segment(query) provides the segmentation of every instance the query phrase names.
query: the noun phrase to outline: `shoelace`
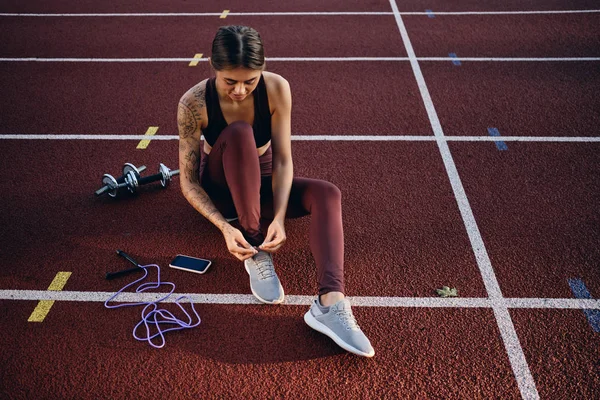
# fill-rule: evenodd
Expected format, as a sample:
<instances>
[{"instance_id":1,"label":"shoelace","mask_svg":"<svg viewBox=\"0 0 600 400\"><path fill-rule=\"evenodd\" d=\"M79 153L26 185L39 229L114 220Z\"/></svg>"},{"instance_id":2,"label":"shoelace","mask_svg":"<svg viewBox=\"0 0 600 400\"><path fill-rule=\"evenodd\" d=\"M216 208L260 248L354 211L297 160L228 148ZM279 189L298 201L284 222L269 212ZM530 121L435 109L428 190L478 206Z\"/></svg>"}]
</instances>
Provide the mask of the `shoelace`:
<instances>
[{"instance_id":1,"label":"shoelace","mask_svg":"<svg viewBox=\"0 0 600 400\"><path fill-rule=\"evenodd\" d=\"M335 312L337 313L336 314L340 319L347 330L356 330L360 329L359 325L357 324L356 320L351 311L347 310L339 310Z\"/></svg>"},{"instance_id":2,"label":"shoelace","mask_svg":"<svg viewBox=\"0 0 600 400\"><path fill-rule=\"evenodd\" d=\"M270 257L268 253L263 253L261 252L254 256L253 258L257 265L257 270L261 277L261 281L275 276L274 266Z\"/></svg>"}]
</instances>

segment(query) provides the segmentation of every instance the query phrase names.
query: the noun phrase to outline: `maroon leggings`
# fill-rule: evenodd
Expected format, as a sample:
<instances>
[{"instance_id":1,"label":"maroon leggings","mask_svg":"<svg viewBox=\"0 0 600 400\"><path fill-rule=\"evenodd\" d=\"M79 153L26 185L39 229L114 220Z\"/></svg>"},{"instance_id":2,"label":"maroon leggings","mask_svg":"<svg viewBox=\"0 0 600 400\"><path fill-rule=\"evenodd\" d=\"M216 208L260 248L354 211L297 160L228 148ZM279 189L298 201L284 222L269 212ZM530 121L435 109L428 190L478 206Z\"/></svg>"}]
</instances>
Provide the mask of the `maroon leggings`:
<instances>
[{"instance_id":1,"label":"maroon leggings","mask_svg":"<svg viewBox=\"0 0 600 400\"><path fill-rule=\"evenodd\" d=\"M271 146L263 156L258 157L252 126L244 122L238 121L229 125L221 132L209 155L203 152L199 170L201 184L225 218L238 218L242 233L251 245L258 246L264 241L260 223L261 217L272 220L274 216L272 184L272 153ZM321 180L294 177L285 218L295 218L311 214L310 233L310 245L317 267L318 293L323 294L333 291L344 292L343 264L344 254L344 246L341 207L341 192L334 184Z\"/></svg>"}]
</instances>

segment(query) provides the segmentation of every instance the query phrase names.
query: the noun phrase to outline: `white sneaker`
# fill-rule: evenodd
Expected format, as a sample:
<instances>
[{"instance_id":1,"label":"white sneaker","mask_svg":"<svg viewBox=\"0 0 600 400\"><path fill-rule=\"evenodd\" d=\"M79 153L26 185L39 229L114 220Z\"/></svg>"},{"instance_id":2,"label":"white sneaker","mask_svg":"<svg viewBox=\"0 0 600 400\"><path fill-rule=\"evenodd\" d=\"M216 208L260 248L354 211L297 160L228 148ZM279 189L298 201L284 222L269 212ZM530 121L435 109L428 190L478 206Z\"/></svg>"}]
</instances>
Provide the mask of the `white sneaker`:
<instances>
[{"instance_id":1,"label":"white sneaker","mask_svg":"<svg viewBox=\"0 0 600 400\"><path fill-rule=\"evenodd\" d=\"M263 303L272 304L277 304L283 302L284 298L284 291L279 279L275 272L271 254L264 251L259 251L256 255L244 261L245 268L250 276L250 282L251 290L254 296Z\"/></svg>"},{"instance_id":2,"label":"white sneaker","mask_svg":"<svg viewBox=\"0 0 600 400\"><path fill-rule=\"evenodd\" d=\"M304 316L305 322L312 328L328 336L336 342L339 346L348 351L355 354L366 357L373 357L375 352L370 342L358 325L352 313L350 303L346 298L329 307L328 313L323 313L315 299L309 311Z\"/></svg>"}]
</instances>

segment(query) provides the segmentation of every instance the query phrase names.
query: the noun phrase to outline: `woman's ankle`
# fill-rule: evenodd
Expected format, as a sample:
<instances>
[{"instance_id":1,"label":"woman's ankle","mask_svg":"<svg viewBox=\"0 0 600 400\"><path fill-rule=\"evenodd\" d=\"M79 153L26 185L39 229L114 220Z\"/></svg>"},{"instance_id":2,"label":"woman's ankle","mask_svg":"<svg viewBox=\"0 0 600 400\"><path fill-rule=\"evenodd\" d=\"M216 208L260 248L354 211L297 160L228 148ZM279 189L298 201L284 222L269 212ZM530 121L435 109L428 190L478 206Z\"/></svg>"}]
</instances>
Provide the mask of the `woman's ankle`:
<instances>
[{"instance_id":1,"label":"woman's ankle","mask_svg":"<svg viewBox=\"0 0 600 400\"><path fill-rule=\"evenodd\" d=\"M322 306L327 307L332 305L344 299L345 295L341 292L329 292L318 296L319 297L319 301Z\"/></svg>"}]
</instances>

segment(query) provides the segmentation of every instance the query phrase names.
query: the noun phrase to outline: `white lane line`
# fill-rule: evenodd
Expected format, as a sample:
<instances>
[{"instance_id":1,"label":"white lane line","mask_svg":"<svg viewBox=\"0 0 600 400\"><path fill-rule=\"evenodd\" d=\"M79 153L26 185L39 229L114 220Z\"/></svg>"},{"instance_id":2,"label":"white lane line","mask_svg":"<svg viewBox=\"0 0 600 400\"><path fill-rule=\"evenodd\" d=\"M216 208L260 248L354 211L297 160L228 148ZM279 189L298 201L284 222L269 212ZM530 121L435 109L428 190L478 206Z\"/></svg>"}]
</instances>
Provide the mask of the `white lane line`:
<instances>
[{"instance_id":1,"label":"white lane line","mask_svg":"<svg viewBox=\"0 0 600 400\"><path fill-rule=\"evenodd\" d=\"M208 63L208 58L173 57L159 58L107 58L71 57L67 58L39 57L12 57L10 58L0 58L0 62L72 62L115 63L155 62L183 62L187 63L191 62ZM265 60L269 62L349 62L364 61L368 62L383 61L389 62L394 61L409 61L408 57L266 57Z\"/></svg>"},{"instance_id":2,"label":"white lane line","mask_svg":"<svg viewBox=\"0 0 600 400\"><path fill-rule=\"evenodd\" d=\"M495 141L499 139L502 141L525 142L600 142L600 137L542 137L520 136L499 136L495 137L487 136L444 136L443 140L450 141L463 141L467 142L476 141Z\"/></svg>"},{"instance_id":3,"label":"white lane line","mask_svg":"<svg viewBox=\"0 0 600 400\"><path fill-rule=\"evenodd\" d=\"M192 61L207 62L209 59L196 59L188 57L184 58L106 58L42 58L34 57L16 58L0 58L0 62L75 62L85 62L108 63L123 63L146 62L184 62L188 63Z\"/></svg>"},{"instance_id":4,"label":"white lane line","mask_svg":"<svg viewBox=\"0 0 600 400\"><path fill-rule=\"evenodd\" d=\"M600 61L600 57L527 57L462 57L458 56L456 57L416 57L417 61L455 61L490 62L573 62L596 61Z\"/></svg>"},{"instance_id":5,"label":"white lane line","mask_svg":"<svg viewBox=\"0 0 600 400\"><path fill-rule=\"evenodd\" d=\"M91 135L93 134L1 134L0 139L5 140L133 140L137 141L147 139L144 135L129 135L107 134ZM151 140L177 140L179 136L173 135L156 135L148 139Z\"/></svg>"},{"instance_id":6,"label":"white lane line","mask_svg":"<svg viewBox=\"0 0 600 400\"><path fill-rule=\"evenodd\" d=\"M13 13L0 13L0 17L187 17L210 16L216 16L220 17L223 11L215 13L208 12L190 13L101 13ZM229 12L227 16L333 16L362 15L366 16L373 15L392 15L392 12L362 12L358 11L356 12L236 12Z\"/></svg>"},{"instance_id":7,"label":"white lane line","mask_svg":"<svg viewBox=\"0 0 600 400\"><path fill-rule=\"evenodd\" d=\"M186 17L209 16L221 16L223 12L216 12L180 13L174 12L172 13L0 13L0 17ZM545 14L570 14L599 13L600 10L589 9L587 10L542 10L520 11L438 11L434 10L434 15L522 15ZM229 13L228 16L311 16L362 15L366 16L371 15L393 15L393 12L359 12L247 12ZM426 12L399 12L400 15L430 15Z\"/></svg>"},{"instance_id":8,"label":"white lane line","mask_svg":"<svg viewBox=\"0 0 600 400\"><path fill-rule=\"evenodd\" d=\"M502 297L499 285L491 266L489 259L470 206L448 146L444 138L443 130L415 54L406 29L402 20L399 14L395 0L390 0L390 3L396 15L396 21L409 57L410 61L426 110L429 119L440 150L450 181L453 190L475 254L488 294L493 299Z\"/></svg>"},{"instance_id":9,"label":"white lane line","mask_svg":"<svg viewBox=\"0 0 600 400\"><path fill-rule=\"evenodd\" d=\"M549 298L503 298L501 301L504 306L508 308L520 309L521 308L552 309L597 309L600 304L600 299L571 299Z\"/></svg>"},{"instance_id":10,"label":"white lane line","mask_svg":"<svg viewBox=\"0 0 600 400\"><path fill-rule=\"evenodd\" d=\"M600 13L600 10L592 9L588 9L586 10L541 10L519 11L468 11L446 12L440 12L433 9L433 14L438 15L454 15L458 16L471 15L524 15L547 14L571 14L594 13ZM426 12L401 12L398 14L405 15L430 15Z\"/></svg>"},{"instance_id":11,"label":"white lane line","mask_svg":"<svg viewBox=\"0 0 600 400\"><path fill-rule=\"evenodd\" d=\"M486 298L448 298L426 297L397 297L349 296L348 298L354 306L363 307L372 307L461 308L492 308L497 307L527 309L600 309L600 299L527 298L506 298L493 300ZM112 292L69 291L24 290L0 290L0 300L29 301L51 300L56 301L92 302L104 302L115 293ZM212 294L190 293L174 293L166 302L173 302L180 296L189 296L195 303L210 304L261 304L252 294ZM124 292L114 301L119 302L130 302L153 301L164 297L167 293L142 293ZM309 305L316 296L304 295L287 295L285 301L285 305Z\"/></svg>"},{"instance_id":12,"label":"white lane line","mask_svg":"<svg viewBox=\"0 0 600 400\"><path fill-rule=\"evenodd\" d=\"M443 140L444 133L410 40L406 28L400 15L395 0L389 0L404 44L432 127L435 137L441 139L437 142L461 215L466 228L485 287L489 296L492 301L503 298L502 293L488 255L455 164L449 149L447 141ZM521 395L524 399L539 399L539 395L524 354L518 337L507 308L494 304L493 309L514 375L519 387Z\"/></svg>"},{"instance_id":13,"label":"white lane line","mask_svg":"<svg viewBox=\"0 0 600 400\"><path fill-rule=\"evenodd\" d=\"M525 356L518 336L509 312L508 308L499 306L492 307L496 319L501 336L505 346L514 375L519 387L522 398L528 400L539 400L539 394Z\"/></svg>"},{"instance_id":14,"label":"white lane line","mask_svg":"<svg viewBox=\"0 0 600 400\"><path fill-rule=\"evenodd\" d=\"M351 62L365 61L369 62L378 61L408 61L408 57L272 57L268 58L267 56L266 61L285 62Z\"/></svg>"},{"instance_id":15,"label":"white lane line","mask_svg":"<svg viewBox=\"0 0 600 400\"><path fill-rule=\"evenodd\" d=\"M437 137L429 135L291 135L292 141L412 141L416 142L429 141L474 142L493 142L497 141L528 142L560 142L591 143L600 142L600 137L547 137L525 136L449 136ZM88 134L0 134L0 140L129 140L133 141L148 140L170 141L179 139L178 135L157 135L150 137L138 135L100 134L96 135Z\"/></svg>"},{"instance_id":16,"label":"white lane line","mask_svg":"<svg viewBox=\"0 0 600 400\"><path fill-rule=\"evenodd\" d=\"M13 57L11 58L0 58L0 62L56 62L79 63L137 63L166 62L179 62L186 63L193 62L204 63L209 62L207 58L198 59L189 57L151 58L62 58L26 57L18 58ZM429 62L427 61L438 62L464 61L479 62L591 62L600 61L600 57L493 57L416 57L416 61ZM271 62L389 62L410 61L410 57L265 57L266 61Z\"/></svg>"}]
</instances>

